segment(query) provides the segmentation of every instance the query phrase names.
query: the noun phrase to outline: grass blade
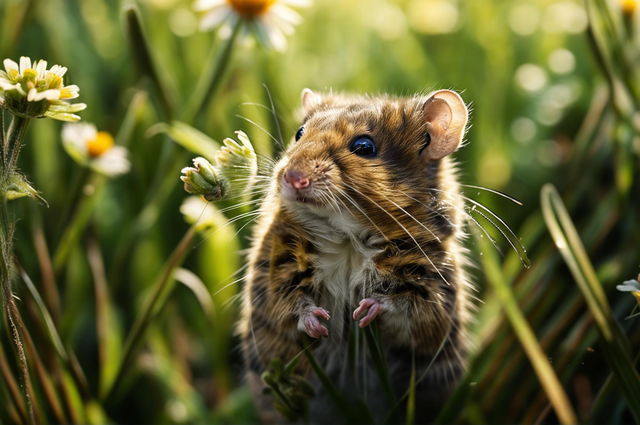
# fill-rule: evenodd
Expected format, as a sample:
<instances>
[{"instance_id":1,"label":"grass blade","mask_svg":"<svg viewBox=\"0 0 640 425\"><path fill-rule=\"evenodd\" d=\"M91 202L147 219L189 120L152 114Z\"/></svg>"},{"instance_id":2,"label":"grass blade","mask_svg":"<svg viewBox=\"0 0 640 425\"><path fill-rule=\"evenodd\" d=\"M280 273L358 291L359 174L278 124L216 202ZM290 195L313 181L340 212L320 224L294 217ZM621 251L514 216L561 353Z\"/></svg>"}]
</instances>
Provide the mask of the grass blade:
<instances>
[{"instance_id":1,"label":"grass blade","mask_svg":"<svg viewBox=\"0 0 640 425\"><path fill-rule=\"evenodd\" d=\"M140 17L140 13L133 2L129 0L123 7L123 11L128 38L133 57L141 71L150 78L152 82L163 112L167 118L171 119L174 115L174 106L173 98L168 91L165 83L161 78L154 61L144 31Z\"/></svg>"},{"instance_id":2,"label":"grass blade","mask_svg":"<svg viewBox=\"0 0 640 425\"><path fill-rule=\"evenodd\" d=\"M557 191L553 185L547 184L542 188L541 195L542 210L546 224L556 245L575 279L578 286L583 295L601 333L604 355L618 381L619 385L636 422L640 423L640 377L635 367L628 349L629 343L612 316L610 307L601 284L598 279L578 234L564 205Z\"/></svg>"},{"instance_id":3,"label":"grass blade","mask_svg":"<svg viewBox=\"0 0 640 425\"><path fill-rule=\"evenodd\" d=\"M23 397L18 384L13 375L9 366L3 347L0 346L0 373L2 376L6 385L14 406L15 406L20 417L22 423L28 423L28 415Z\"/></svg>"},{"instance_id":4,"label":"grass blade","mask_svg":"<svg viewBox=\"0 0 640 425\"><path fill-rule=\"evenodd\" d=\"M119 325L116 320L108 289L108 285L101 253L97 243L94 239L90 239L88 246L87 254L94 281L95 289L96 311L96 329L98 340L98 349L100 365L100 386L99 393L104 394L111 382L115 377L117 371L118 363L121 353L122 339Z\"/></svg>"},{"instance_id":5,"label":"grass blade","mask_svg":"<svg viewBox=\"0 0 640 425\"><path fill-rule=\"evenodd\" d=\"M385 358L379 343L378 333L374 334L373 327L369 326L364 328L364 332L370 354L373 360L376 372L377 372L383 390L389 402L392 407L397 402L391 385L389 371Z\"/></svg>"},{"instance_id":6,"label":"grass blade","mask_svg":"<svg viewBox=\"0 0 640 425\"><path fill-rule=\"evenodd\" d=\"M571 405L568 397L548 360L546 355L540 346L532 329L520 308L511 287L507 285L496 258L495 253L484 238L475 238L484 253L482 260L488 283L493 288L503 307L510 323L527 356L561 423L566 424L577 424L577 417Z\"/></svg>"},{"instance_id":7,"label":"grass blade","mask_svg":"<svg viewBox=\"0 0 640 425\"><path fill-rule=\"evenodd\" d=\"M368 410L364 405L358 405L358 410L354 411L346 400L334 385L329 377L328 377L311 352L311 348L307 347L303 351L304 354L315 373L329 395L343 415L344 418L350 423L374 423L371 413Z\"/></svg>"},{"instance_id":8,"label":"grass blade","mask_svg":"<svg viewBox=\"0 0 640 425\"><path fill-rule=\"evenodd\" d=\"M406 411L406 425L413 425L415 421L415 416L416 394L415 390L416 384L416 373L415 358L416 357L412 356L412 370L410 378L408 393Z\"/></svg>"},{"instance_id":9,"label":"grass blade","mask_svg":"<svg viewBox=\"0 0 640 425\"><path fill-rule=\"evenodd\" d=\"M171 289L174 283L173 276L175 269L183 260L188 248L196 233L196 226L192 225L185 234L178 244L165 264L159 277L151 290L151 294L134 323L126 341L122 357L120 360L117 371L113 380L106 388L102 396L105 399L109 397L127 372L127 368L133 358L143 339L147 329L158 312L162 308L163 300L166 300L166 295Z\"/></svg>"}]
</instances>

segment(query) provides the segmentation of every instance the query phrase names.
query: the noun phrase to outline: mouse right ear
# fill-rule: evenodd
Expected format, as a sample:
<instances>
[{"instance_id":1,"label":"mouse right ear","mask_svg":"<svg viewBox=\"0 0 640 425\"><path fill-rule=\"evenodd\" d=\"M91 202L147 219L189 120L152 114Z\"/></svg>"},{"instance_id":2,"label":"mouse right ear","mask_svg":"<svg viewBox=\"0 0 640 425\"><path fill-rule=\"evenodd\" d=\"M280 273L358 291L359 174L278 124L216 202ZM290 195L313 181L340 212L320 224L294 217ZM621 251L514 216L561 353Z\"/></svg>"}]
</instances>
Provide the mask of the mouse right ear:
<instances>
[{"instance_id":1,"label":"mouse right ear","mask_svg":"<svg viewBox=\"0 0 640 425\"><path fill-rule=\"evenodd\" d=\"M307 113L322 103L322 97L308 88L304 88L301 93L301 101L304 112Z\"/></svg>"},{"instance_id":2,"label":"mouse right ear","mask_svg":"<svg viewBox=\"0 0 640 425\"><path fill-rule=\"evenodd\" d=\"M456 150L460 144L464 135L468 117L468 111L460 95L453 91L449 90L440 90L432 94L423 106L423 114L425 122L430 138L430 142L421 154L424 159L435 160L440 159L450 154Z\"/></svg>"}]
</instances>

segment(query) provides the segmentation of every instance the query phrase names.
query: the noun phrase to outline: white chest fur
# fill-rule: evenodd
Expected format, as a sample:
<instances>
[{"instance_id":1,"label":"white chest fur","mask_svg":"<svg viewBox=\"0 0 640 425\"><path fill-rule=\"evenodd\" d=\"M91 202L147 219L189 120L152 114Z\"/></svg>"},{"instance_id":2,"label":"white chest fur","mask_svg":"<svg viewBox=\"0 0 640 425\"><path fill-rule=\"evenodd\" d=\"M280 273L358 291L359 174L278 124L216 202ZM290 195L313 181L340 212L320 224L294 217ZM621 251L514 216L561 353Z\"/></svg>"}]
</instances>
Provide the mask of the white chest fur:
<instances>
[{"instance_id":1,"label":"white chest fur","mask_svg":"<svg viewBox=\"0 0 640 425\"><path fill-rule=\"evenodd\" d=\"M346 306L357 304L375 280L376 273L373 257L381 251L373 246L378 238L372 237L367 230L350 215L346 214L336 214L318 215L307 215L303 218L304 224L310 234L316 250L314 261L314 282L328 308L337 311L343 310Z\"/></svg>"}]
</instances>

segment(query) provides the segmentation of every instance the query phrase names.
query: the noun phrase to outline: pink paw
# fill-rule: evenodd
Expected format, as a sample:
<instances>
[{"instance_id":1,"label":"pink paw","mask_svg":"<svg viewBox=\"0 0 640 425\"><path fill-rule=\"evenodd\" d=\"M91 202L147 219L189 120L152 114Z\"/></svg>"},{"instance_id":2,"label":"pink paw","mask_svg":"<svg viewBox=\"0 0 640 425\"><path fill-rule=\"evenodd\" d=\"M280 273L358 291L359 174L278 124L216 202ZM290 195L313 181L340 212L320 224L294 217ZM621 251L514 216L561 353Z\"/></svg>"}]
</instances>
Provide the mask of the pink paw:
<instances>
[{"instance_id":1,"label":"pink paw","mask_svg":"<svg viewBox=\"0 0 640 425\"><path fill-rule=\"evenodd\" d=\"M355 309L353 313L353 319L358 320L366 310L366 315L358 322L359 327L363 328L367 326L379 315L384 312L384 308L380 302L374 299L370 298L365 298L360 301L358 308Z\"/></svg>"},{"instance_id":2,"label":"pink paw","mask_svg":"<svg viewBox=\"0 0 640 425\"><path fill-rule=\"evenodd\" d=\"M319 307L314 307L307 310L300 319L299 328L313 338L327 337L329 333L328 329L321 323L319 319L329 320L330 316L329 312L323 308Z\"/></svg>"}]
</instances>

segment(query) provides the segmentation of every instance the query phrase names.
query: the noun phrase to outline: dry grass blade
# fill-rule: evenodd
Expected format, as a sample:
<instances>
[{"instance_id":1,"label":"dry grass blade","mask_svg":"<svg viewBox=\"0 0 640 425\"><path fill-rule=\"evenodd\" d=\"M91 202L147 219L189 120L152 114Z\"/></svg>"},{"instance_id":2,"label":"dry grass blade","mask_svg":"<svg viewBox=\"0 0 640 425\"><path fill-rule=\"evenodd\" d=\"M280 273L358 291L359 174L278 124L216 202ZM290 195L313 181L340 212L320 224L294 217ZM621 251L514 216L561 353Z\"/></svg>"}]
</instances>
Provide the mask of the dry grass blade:
<instances>
[{"instance_id":1,"label":"dry grass blade","mask_svg":"<svg viewBox=\"0 0 640 425\"><path fill-rule=\"evenodd\" d=\"M635 418L636 422L640 422L640 378L628 350L629 342L613 318L606 296L569 215L557 191L553 185L547 184L542 188L541 195L542 209L545 221L555 243L576 281L580 290L585 298L601 334L604 354L617 379L628 406Z\"/></svg>"},{"instance_id":2,"label":"dry grass blade","mask_svg":"<svg viewBox=\"0 0 640 425\"><path fill-rule=\"evenodd\" d=\"M19 387L10 369L3 347L0 346L0 373L3 378L11 399L11 404L15 407L20 418L21 423L26 423L28 420L28 415L23 397Z\"/></svg>"}]
</instances>

